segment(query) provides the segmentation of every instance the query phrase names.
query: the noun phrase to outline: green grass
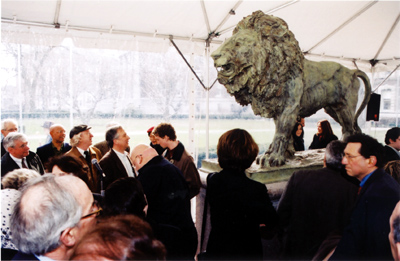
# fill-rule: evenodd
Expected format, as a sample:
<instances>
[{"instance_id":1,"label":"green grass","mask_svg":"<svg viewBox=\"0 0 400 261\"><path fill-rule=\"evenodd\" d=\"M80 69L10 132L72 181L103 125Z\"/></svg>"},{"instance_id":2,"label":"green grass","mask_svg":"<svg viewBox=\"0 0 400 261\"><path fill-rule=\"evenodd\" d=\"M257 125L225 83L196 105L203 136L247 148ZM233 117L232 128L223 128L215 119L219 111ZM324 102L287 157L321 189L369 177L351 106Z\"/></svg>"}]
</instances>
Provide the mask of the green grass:
<instances>
[{"instance_id":1,"label":"green grass","mask_svg":"<svg viewBox=\"0 0 400 261\"><path fill-rule=\"evenodd\" d=\"M253 120L235 119L209 119L209 149L215 149L219 138L225 131L235 128L239 128L246 129L253 137L260 147L260 151L264 151L268 147L272 140L276 128L272 119L257 119ZM130 137L130 146L133 147L140 143L150 143L146 132L149 127L154 126L162 121L158 119L138 119L122 118L120 119L92 119L89 124L92 128L93 137L93 144L103 140L106 128L106 124L111 121L119 122L125 129ZM31 151L36 151L36 148L44 143L46 135L43 128L41 127L45 120L43 119L24 119L23 122L25 133L28 137L29 144ZM204 152L206 147L206 125L205 118L201 120L196 120L194 124L194 147L200 152ZM179 140L188 147L189 141L189 119L173 119L171 122L175 129ZM306 125L305 130L305 147L308 148L316 131L316 127L311 123ZM388 128L371 128L369 135L374 136L379 142L384 143L384 137ZM60 119L45 119L62 124L66 128L67 136L65 141L69 143L70 122L68 118L62 118ZM333 130L337 137L341 138L341 129L339 125L333 125ZM74 121L74 126L82 123L78 121ZM362 131L367 132L367 130Z\"/></svg>"}]
</instances>

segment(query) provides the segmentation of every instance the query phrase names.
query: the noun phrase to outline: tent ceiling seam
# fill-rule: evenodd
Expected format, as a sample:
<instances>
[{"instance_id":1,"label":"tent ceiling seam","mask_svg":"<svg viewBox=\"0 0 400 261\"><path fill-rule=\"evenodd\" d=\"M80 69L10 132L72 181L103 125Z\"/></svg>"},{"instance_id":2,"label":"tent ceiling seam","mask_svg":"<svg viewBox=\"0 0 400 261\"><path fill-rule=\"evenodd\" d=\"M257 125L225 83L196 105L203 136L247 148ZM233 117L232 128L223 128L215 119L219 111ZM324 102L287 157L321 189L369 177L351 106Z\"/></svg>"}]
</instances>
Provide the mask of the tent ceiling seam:
<instances>
[{"instance_id":1,"label":"tent ceiling seam","mask_svg":"<svg viewBox=\"0 0 400 261\"><path fill-rule=\"evenodd\" d=\"M376 90L387 81L390 77L400 66L400 63L399 66L398 64L394 70L392 70L392 72L376 87L373 91L374 94Z\"/></svg>"},{"instance_id":2,"label":"tent ceiling seam","mask_svg":"<svg viewBox=\"0 0 400 261\"><path fill-rule=\"evenodd\" d=\"M298 0L292 0L292 1L285 3L277 7L264 12L263 10L263 12L267 14L270 14L277 11L287 7L300 1ZM219 34L223 34L234 29L237 25L232 25L234 26L230 26L218 32Z\"/></svg>"},{"instance_id":3,"label":"tent ceiling seam","mask_svg":"<svg viewBox=\"0 0 400 261\"><path fill-rule=\"evenodd\" d=\"M63 0L58 0L56 6L55 14L54 19L54 26L57 28L59 28L60 24L59 23L59 18L61 7L61 1Z\"/></svg>"},{"instance_id":4,"label":"tent ceiling seam","mask_svg":"<svg viewBox=\"0 0 400 261\"><path fill-rule=\"evenodd\" d=\"M225 17L221 22L215 29L214 31L217 35L218 30L222 27L231 16L235 14L230 12L235 11L236 11L240 5L243 1L244 0L240 0L237 2L236 3L233 8L231 8L227 15Z\"/></svg>"},{"instance_id":5,"label":"tent ceiling seam","mask_svg":"<svg viewBox=\"0 0 400 261\"><path fill-rule=\"evenodd\" d=\"M118 30L113 30L112 33L114 35L122 35L141 36L145 37L154 38L166 39L170 38L170 35L164 34L159 34L138 32ZM23 25L30 26L43 27L52 28L55 26L52 24L41 23L33 22L29 22L19 21L15 22L14 20L6 19L2 18L1 22L4 23ZM85 27L80 27L68 25L68 30L83 31L90 32L109 34L110 29L105 29ZM191 40L197 42L205 42L207 39L190 37L180 36L175 36L174 34L173 38L177 40ZM211 43L220 44L224 41L220 40L212 40ZM66 27L60 25L60 29Z\"/></svg>"},{"instance_id":6,"label":"tent ceiling seam","mask_svg":"<svg viewBox=\"0 0 400 261\"><path fill-rule=\"evenodd\" d=\"M388 33L385 38L380 47L378 51L374 57L374 59L375 61L386 44L388 40L392 34L395 28L398 24L400 19L400 12L396 19Z\"/></svg>"},{"instance_id":7,"label":"tent ceiling seam","mask_svg":"<svg viewBox=\"0 0 400 261\"><path fill-rule=\"evenodd\" d=\"M377 0L374 0L374 1L370 3L364 7L359 11L347 20L333 31L316 44L307 51L308 52L312 51L314 49L323 43L338 32L354 20L371 7L377 3Z\"/></svg>"},{"instance_id":8,"label":"tent ceiling seam","mask_svg":"<svg viewBox=\"0 0 400 261\"><path fill-rule=\"evenodd\" d=\"M211 33L211 28L210 26L208 17L205 5L204 0L201 0L200 2L201 4L203 15L207 28L207 32L210 33Z\"/></svg>"}]
</instances>

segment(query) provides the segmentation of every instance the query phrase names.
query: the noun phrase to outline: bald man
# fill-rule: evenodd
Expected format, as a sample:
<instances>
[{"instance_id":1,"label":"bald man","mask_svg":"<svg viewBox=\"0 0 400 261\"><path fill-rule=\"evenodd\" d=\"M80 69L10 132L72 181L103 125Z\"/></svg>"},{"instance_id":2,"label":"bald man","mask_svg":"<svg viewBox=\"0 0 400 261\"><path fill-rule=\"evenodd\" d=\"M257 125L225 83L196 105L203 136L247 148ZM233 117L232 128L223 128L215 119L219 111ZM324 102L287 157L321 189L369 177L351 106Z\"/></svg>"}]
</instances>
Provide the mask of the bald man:
<instances>
[{"instance_id":1,"label":"bald man","mask_svg":"<svg viewBox=\"0 0 400 261\"><path fill-rule=\"evenodd\" d=\"M40 158L42 162L42 163L46 168L46 164L49 160L51 158L55 156L59 156L64 154L69 151L71 147L68 143L64 143L65 138L66 134L64 127L60 124L55 124L50 127L50 136L52 137L52 141L51 142L47 144L37 148L37 154ZM49 172L52 170L46 170Z\"/></svg>"},{"instance_id":2,"label":"bald man","mask_svg":"<svg viewBox=\"0 0 400 261\"><path fill-rule=\"evenodd\" d=\"M185 180L179 169L164 158L158 154L156 150L148 145L140 144L134 148L131 154L131 160L139 174L138 179L142 185L148 201L148 213L146 218L152 227L158 240L162 242L167 249L167 259L180 260L194 260L194 256L197 248L197 234L190 211L190 204L189 191Z\"/></svg>"},{"instance_id":3,"label":"bald man","mask_svg":"<svg viewBox=\"0 0 400 261\"><path fill-rule=\"evenodd\" d=\"M11 230L13 237L13 241L19 251L12 260L69 260L72 254L73 248L84 234L96 224L96 217L101 212L94 199L92 194L86 184L80 179L71 175L57 176L50 174L46 174L36 178L29 179L21 192L21 197L17 202L14 209L11 220Z\"/></svg>"}]
</instances>

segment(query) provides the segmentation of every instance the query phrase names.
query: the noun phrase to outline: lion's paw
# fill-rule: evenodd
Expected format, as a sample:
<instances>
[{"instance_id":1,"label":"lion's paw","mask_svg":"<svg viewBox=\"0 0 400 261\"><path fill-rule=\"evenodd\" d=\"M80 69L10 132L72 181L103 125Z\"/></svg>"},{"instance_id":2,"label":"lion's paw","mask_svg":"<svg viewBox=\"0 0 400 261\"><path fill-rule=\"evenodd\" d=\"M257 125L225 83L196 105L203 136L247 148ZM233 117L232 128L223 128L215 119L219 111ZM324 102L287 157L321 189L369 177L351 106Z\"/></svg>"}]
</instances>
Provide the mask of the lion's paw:
<instances>
[{"instance_id":1,"label":"lion's paw","mask_svg":"<svg viewBox=\"0 0 400 261\"><path fill-rule=\"evenodd\" d=\"M267 153L263 155L259 155L256 159L256 164L260 165L261 169L262 168L271 166L270 167L280 166L285 164L285 158L282 156L277 155L279 154L274 153L268 154Z\"/></svg>"}]
</instances>

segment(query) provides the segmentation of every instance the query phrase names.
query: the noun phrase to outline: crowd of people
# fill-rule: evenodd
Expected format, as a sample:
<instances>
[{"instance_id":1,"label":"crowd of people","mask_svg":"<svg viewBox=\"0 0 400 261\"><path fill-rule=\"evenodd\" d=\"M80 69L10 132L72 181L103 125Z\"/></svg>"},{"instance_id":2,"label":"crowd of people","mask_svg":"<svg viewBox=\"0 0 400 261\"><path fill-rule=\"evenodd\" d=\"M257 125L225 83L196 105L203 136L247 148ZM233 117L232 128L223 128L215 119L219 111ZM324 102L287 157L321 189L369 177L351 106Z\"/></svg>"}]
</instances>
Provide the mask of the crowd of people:
<instances>
[{"instance_id":1,"label":"crowd of people","mask_svg":"<svg viewBox=\"0 0 400 261\"><path fill-rule=\"evenodd\" d=\"M129 145L130 138L125 129L117 123L108 124L103 142L93 145L91 127L87 125L75 125L69 132L70 143L65 142L66 130L61 124L52 124L49 129L50 142L38 148L36 153L30 151L27 136L19 132L17 122L9 119L2 121L2 153L1 164L2 186L2 260L195 260L198 246L198 236L191 212L190 200L199 194L201 185L200 176L192 158L178 138L174 128L170 123L161 123L146 131L151 143L137 145L131 149ZM324 167L316 170L295 171L288 182L276 208L274 208L265 185L248 178L246 172L258 155L259 149L251 135L244 129L233 129L222 134L217 145L218 162L222 170L208 175L207 182L206 201L210 208L211 229L205 251L197 257L203 260L365 260L400 259L400 186L399 182L400 146L400 128L394 127L387 131L384 146L375 139L365 134L355 134L342 141L338 140L327 121L320 121L313 143L317 148L325 148ZM293 134L303 139L304 119L299 119Z\"/></svg>"}]
</instances>

